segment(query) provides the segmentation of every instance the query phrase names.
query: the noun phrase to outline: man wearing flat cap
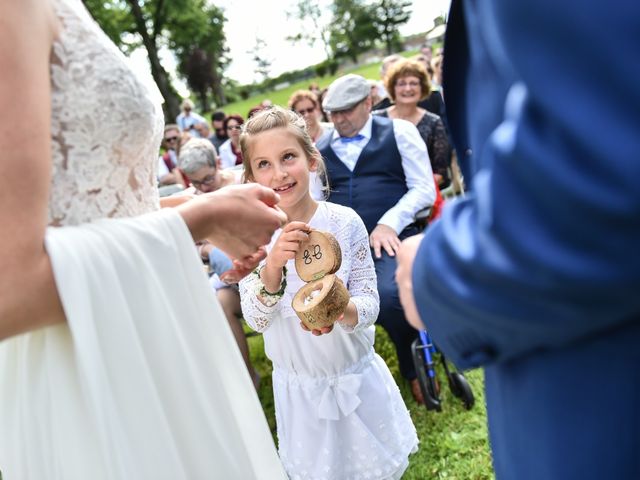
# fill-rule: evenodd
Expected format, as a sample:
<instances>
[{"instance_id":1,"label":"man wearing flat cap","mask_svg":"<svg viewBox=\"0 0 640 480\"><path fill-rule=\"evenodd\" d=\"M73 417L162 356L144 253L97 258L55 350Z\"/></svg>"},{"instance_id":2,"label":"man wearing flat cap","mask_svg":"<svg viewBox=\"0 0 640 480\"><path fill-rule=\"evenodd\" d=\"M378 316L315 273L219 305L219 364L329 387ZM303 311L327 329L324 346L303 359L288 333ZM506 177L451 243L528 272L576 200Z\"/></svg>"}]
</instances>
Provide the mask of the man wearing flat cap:
<instances>
[{"instance_id":1,"label":"man wearing flat cap","mask_svg":"<svg viewBox=\"0 0 640 480\"><path fill-rule=\"evenodd\" d=\"M424 208L432 205L435 199L435 186L426 146L415 126L408 121L371 115L370 85L366 79L358 75L349 74L335 80L329 87L322 106L330 115L334 128L327 131L317 142L317 147L325 160L330 188L329 201L353 208L361 217L369 233L376 271L380 298L380 313L378 321L386 329L395 345L402 375L411 382L412 392L418 403L423 401L411 355L411 344L418 334L406 321L399 299L395 277L396 261L395 256L402 240L419 232L419 228L415 223L416 214Z\"/></svg>"}]
</instances>

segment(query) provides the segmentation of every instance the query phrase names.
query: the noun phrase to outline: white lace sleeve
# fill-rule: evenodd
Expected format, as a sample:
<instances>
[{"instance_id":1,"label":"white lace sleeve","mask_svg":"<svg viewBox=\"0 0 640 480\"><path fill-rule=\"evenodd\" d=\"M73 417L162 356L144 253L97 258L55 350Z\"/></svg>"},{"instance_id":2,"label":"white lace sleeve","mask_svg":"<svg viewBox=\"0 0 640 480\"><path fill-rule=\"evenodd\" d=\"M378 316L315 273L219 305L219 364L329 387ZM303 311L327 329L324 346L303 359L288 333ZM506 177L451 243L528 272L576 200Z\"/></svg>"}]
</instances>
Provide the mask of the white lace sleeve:
<instances>
[{"instance_id":1,"label":"white lace sleeve","mask_svg":"<svg viewBox=\"0 0 640 480\"><path fill-rule=\"evenodd\" d=\"M263 332L268 329L280 310L282 303L282 299L273 306L265 306L257 297L257 290L261 288L262 284L257 273L251 273L239 282L242 314L245 320L250 327L256 331ZM262 264L257 268L262 268Z\"/></svg>"},{"instance_id":2,"label":"white lace sleeve","mask_svg":"<svg viewBox=\"0 0 640 480\"><path fill-rule=\"evenodd\" d=\"M379 313L379 295L377 289L377 278L369 244L369 237L363 222L353 210L347 209L352 213L343 230L339 232L340 243L343 247L348 245L348 251L343 252L343 266L348 268L347 276L348 280L347 285L352 301L356 307L358 314L358 324L354 327L339 323L346 332L355 332L371 326L377 318Z\"/></svg>"}]
</instances>

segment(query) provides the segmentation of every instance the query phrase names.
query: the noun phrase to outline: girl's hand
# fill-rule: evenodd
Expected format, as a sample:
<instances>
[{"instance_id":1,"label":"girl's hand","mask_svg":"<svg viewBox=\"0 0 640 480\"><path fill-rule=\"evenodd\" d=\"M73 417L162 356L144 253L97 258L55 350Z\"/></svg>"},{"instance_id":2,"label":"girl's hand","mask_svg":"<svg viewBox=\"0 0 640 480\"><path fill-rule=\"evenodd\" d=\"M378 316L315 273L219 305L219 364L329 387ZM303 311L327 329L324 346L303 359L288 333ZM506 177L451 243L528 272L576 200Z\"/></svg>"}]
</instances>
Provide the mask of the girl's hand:
<instances>
[{"instance_id":1,"label":"girl's hand","mask_svg":"<svg viewBox=\"0 0 640 480\"><path fill-rule=\"evenodd\" d=\"M267 258L265 265L260 274L262 282L268 292L275 292L279 290L282 278L282 270L288 261L295 258L302 242L308 240L311 228L307 223L296 221L292 221L284 226L280 235L274 244Z\"/></svg>"},{"instance_id":2,"label":"girl's hand","mask_svg":"<svg viewBox=\"0 0 640 480\"><path fill-rule=\"evenodd\" d=\"M309 329L304 323L300 322L300 325L303 330L310 332L315 336L319 336L321 335L330 333L333 330L335 323L332 325L328 327L324 327L320 329ZM341 315L338 319L337 321L340 321L342 319L343 315Z\"/></svg>"}]
</instances>

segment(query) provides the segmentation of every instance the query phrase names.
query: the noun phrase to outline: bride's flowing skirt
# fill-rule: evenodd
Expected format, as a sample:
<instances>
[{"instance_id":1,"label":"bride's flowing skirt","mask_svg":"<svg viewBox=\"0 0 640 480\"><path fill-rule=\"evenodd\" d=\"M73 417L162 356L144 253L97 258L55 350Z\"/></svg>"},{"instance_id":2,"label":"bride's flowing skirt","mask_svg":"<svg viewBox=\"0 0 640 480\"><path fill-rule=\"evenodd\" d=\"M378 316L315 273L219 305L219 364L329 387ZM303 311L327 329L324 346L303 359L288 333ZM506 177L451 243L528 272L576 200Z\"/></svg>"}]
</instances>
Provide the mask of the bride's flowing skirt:
<instances>
[{"instance_id":1,"label":"bride's flowing skirt","mask_svg":"<svg viewBox=\"0 0 640 480\"><path fill-rule=\"evenodd\" d=\"M0 468L6 480L19 479L264 479L268 480L285 478L260 404L221 308L210 289L186 227L177 213L165 210L134 219L106 220L89 225L48 229L46 243L68 324L38 330L0 343Z\"/></svg>"}]
</instances>

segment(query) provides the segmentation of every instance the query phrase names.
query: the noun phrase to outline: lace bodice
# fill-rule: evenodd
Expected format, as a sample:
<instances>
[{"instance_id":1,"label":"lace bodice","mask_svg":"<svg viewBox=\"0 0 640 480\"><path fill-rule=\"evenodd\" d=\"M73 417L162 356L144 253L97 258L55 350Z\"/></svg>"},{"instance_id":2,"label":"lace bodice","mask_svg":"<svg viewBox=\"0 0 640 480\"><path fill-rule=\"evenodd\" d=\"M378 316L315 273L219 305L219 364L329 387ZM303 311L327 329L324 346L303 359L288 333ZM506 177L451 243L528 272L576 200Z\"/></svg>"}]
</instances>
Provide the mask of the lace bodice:
<instances>
[{"instance_id":1,"label":"lace bodice","mask_svg":"<svg viewBox=\"0 0 640 480\"><path fill-rule=\"evenodd\" d=\"M162 113L145 86L130 69L124 56L99 28L79 0L51 0L61 24L60 36L54 43L51 58L51 108L52 174L48 218L50 225L74 225L106 217L124 217L137 215L156 209L158 205L156 182L157 155L163 123Z\"/></svg>"}]
</instances>

